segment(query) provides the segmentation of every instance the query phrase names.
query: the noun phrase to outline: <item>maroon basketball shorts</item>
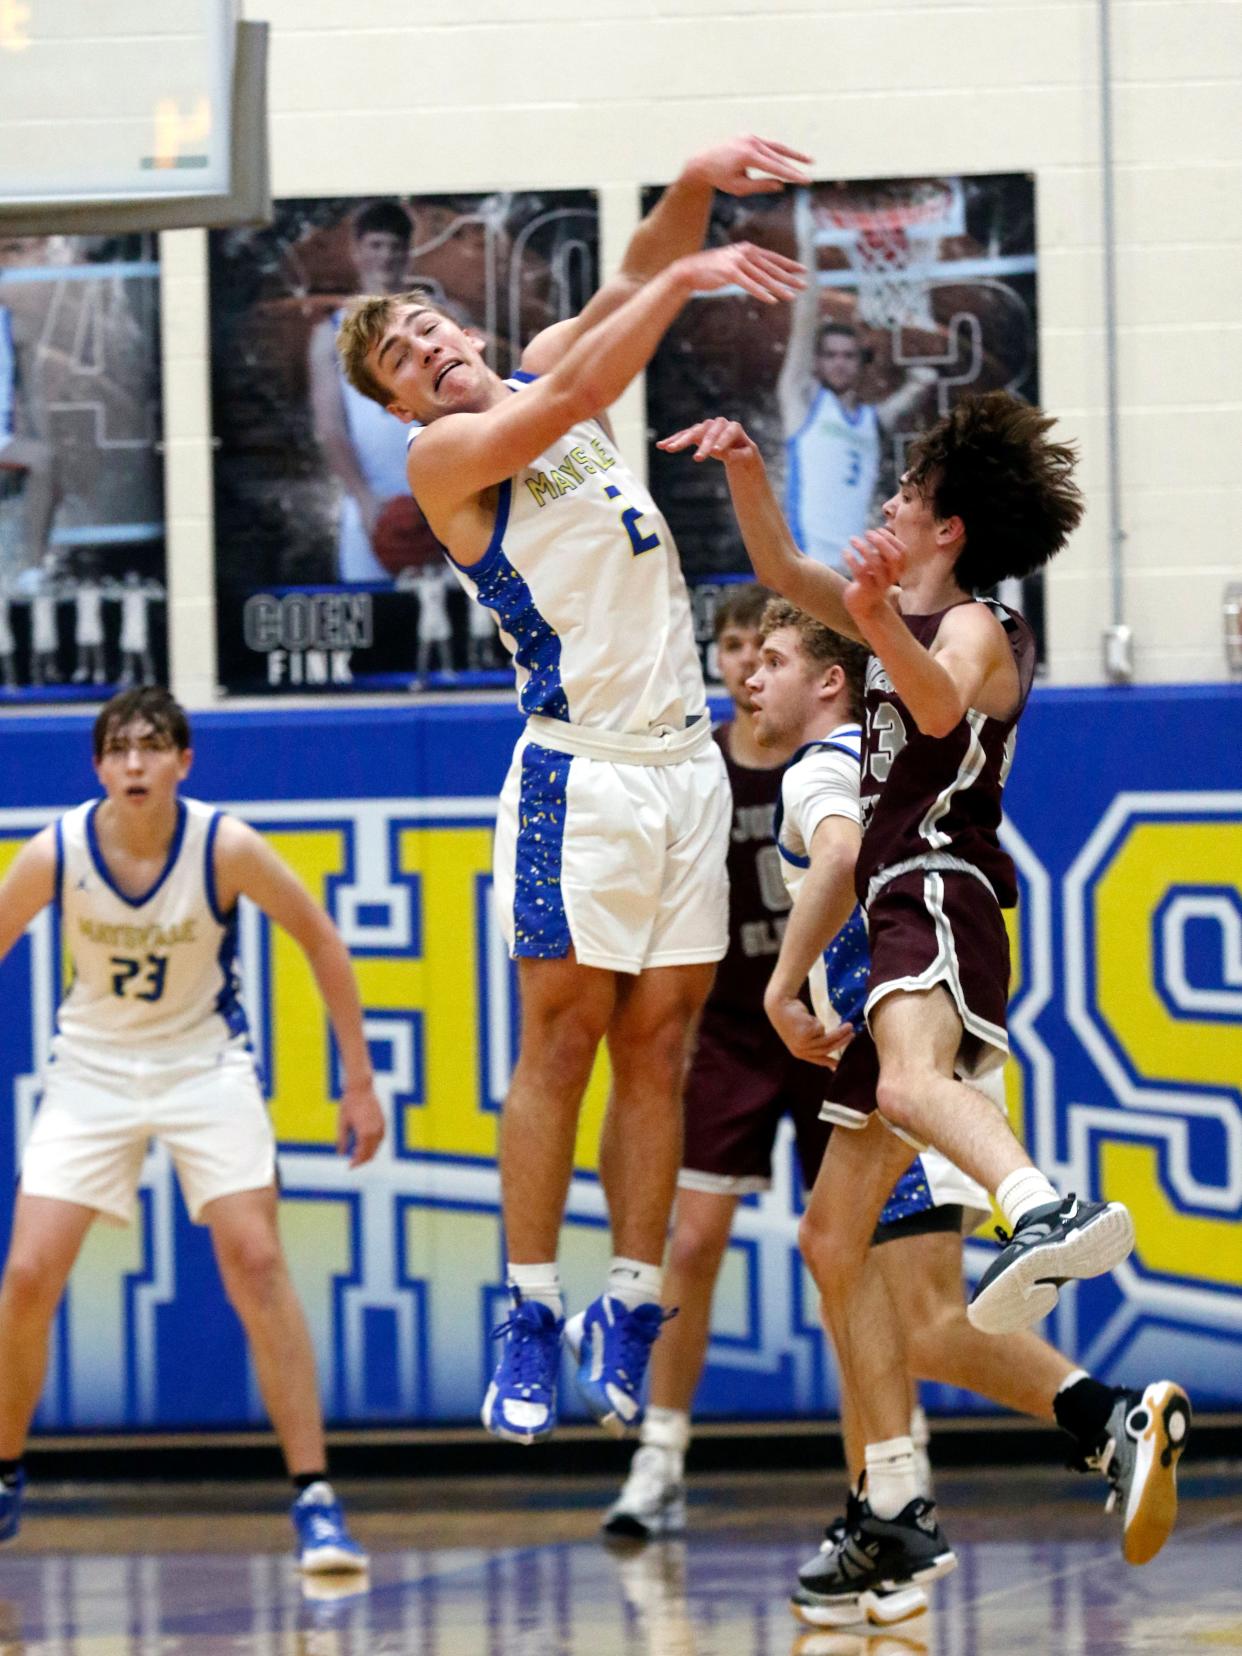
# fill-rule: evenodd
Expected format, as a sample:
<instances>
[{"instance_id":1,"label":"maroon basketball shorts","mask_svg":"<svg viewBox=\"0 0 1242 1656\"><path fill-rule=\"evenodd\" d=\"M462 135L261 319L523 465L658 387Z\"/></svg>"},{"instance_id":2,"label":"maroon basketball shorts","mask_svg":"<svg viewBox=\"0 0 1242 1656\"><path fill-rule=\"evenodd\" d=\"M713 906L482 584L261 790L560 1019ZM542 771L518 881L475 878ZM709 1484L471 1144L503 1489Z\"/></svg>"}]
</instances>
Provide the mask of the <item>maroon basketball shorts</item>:
<instances>
[{"instance_id":1,"label":"maroon basketball shorts","mask_svg":"<svg viewBox=\"0 0 1242 1656\"><path fill-rule=\"evenodd\" d=\"M888 881L868 905L867 917L871 964L865 1013L869 1028L876 1006L891 993L924 991L940 984L951 994L965 1031L957 1067L960 1077L973 1080L1004 1064L1009 1050L1006 1023L1010 970L1009 942L1001 910L989 888L971 873L918 869Z\"/></svg>"},{"instance_id":2,"label":"maroon basketball shorts","mask_svg":"<svg viewBox=\"0 0 1242 1656\"><path fill-rule=\"evenodd\" d=\"M832 1071L793 1058L762 1012L750 1014L708 1006L704 1011L685 1089L685 1140L680 1187L728 1195L744 1195L770 1188L772 1173L772 1151L780 1120L788 1113L793 1123L805 1189L813 1185L832 1126L818 1117Z\"/></svg>"}]
</instances>

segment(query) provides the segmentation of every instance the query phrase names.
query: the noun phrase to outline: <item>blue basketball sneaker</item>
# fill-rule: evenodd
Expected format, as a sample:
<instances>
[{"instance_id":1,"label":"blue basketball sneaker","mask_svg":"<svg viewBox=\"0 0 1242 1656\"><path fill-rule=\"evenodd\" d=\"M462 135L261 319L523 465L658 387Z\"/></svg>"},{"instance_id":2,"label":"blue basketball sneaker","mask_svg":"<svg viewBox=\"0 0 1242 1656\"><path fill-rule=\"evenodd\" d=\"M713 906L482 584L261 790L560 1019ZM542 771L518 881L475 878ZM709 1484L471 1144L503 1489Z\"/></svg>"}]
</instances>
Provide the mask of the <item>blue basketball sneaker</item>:
<instances>
[{"instance_id":1,"label":"blue basketball sneaker","mask_svg":"<svg viewBox=\"0 0 1242 1656\"><path fill-rule=\"evenodd\" d=\"M6 1541L16 1536L20 1527L22 1501L25 1484L25 1474L23 1468L19 1467L12 1482L0 1481L0 1542Z\"/></svg>"},{"instance_id":2,"label":"blue basketball sneaker","mask_svg":"<svg viewBox=\"0 0 1242 1656\"><path fill-rule=\"evenodd\" d=\"M652 1346L666 1320L674 1314L651 1302L630 1310L619 1298L603 1295L566 1324L565 1339L577 1364L577 1386L592 1416L612 1435L620 1437L642 1421L641 1394Z\"/></svg>"},{"instance_id":3,"label":"blue basketball sneaker","mask_svg":"<svg viewBox=\"0 0 1242 1656\"><path fill-rule=\"evenodd\" d=\"M564 1322L550 1307L537 1300L523 1300L515 1289L511 1316L494 1330L494 1337L504 1337L504 1347L481 1411L482 1424L496 1437L528 1445L552 1433L557 1423L557 1389Z\"/></svg>"},{"instance_id":4,"label":"blue basketball sneaker","mask_svg":"<svg viewBox=\"0 0 1242 1656\"><path fill-rule=\"evenodd\" d=\"M349 1535L342 1508L330 1484L323 1480L313 1483L301 1492L291 1508L291 1516L297 1535L298 1566L305 1573L331 1573L364 1572L369 1568L369 1557L363 1548Z\"/></svg>"}]
</instances>

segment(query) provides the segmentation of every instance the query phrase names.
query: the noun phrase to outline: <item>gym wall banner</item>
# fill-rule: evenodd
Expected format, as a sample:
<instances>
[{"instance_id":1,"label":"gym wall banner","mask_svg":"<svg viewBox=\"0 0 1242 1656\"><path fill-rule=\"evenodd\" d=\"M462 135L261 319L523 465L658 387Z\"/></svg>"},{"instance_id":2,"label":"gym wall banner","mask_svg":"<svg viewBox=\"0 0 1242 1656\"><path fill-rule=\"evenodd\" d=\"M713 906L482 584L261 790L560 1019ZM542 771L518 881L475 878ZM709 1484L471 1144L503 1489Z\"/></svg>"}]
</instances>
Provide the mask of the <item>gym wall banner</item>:
<instances>
[{"instance_id":1,"label":"gym wall banner","mask_svg":"<svg viewBox=\"0 0 1242 1656\"><path fill-rule=\"evenodd\" d=\"M699 296L674 322L648 372L649 484L673 531L692 590L698 633L710 676L712 619L721 584L751 575L731 507L723 469L659 451L653 441L714 413L741 420L764 456L796 539L806 553L837 566L848 539L880 521L880 505L896 486L910 442L968 392L1005 388L1031 403L1039 402L1034 178L1025 174L826 181L775 197L717 197L709 235L714 243L748 240L799 258L817 277L797 304L765 307L736 290ZM1038 577L1008 584L999 596L1023 610L1043 640L1042 588Z\"/></svg>"},{"instance_id":2,"label":"gym wall banner","mask_svg":"<svg viewBox=\"0 0 1242 1656\"><path fill-rule=\"evenodd\" d=\"M166 680L164 523L157 237L146 235L0 237L0 704L104 700L121 686Z\"/></svg>"},{"instance_id":3,"label":"gym wall banner","mask_svg":"<svg viewBox=\"0 0 1242 1656\"><path fill-rule=\"evenodd\" d=\"M504 376L517 368L523 348L541 329L580 310L598 285L598 209L593 191L406 198L304 199L278 201L270 227L210 233L218 659L222 692L250 694L504 688L513 680L490 613L467 601L410 494L405 481L406 426L344 382L334 341L344 307L355 294L421 290L456 321L480 331L489 365Z\"/></svg>"}]
</instances>

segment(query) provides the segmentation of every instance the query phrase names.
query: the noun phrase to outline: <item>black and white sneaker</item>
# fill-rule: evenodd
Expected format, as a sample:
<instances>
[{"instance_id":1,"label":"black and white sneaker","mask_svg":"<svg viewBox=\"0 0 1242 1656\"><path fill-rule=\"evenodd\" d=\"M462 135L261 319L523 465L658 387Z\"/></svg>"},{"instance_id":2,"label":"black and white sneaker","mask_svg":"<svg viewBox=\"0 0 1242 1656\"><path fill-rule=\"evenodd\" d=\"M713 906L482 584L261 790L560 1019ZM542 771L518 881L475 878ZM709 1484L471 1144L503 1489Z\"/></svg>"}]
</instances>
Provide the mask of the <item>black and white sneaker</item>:
<instances>
[{"instance_id":1,"label":"black and white sneaker","mask_svg":"<svg viewBox=\"0 0 1242 1656\"><path fill-rule=\"evenodd\" d=\"M920 1497L912 1501L892 1520L877 1518L865 1501L859 1502L854 1522L838 1546L825 1548L799 1570L799 1585L790 1602L795 1615L809 1626L831 1628L866 1622L885 1627L921 1614L928 1605L922 1585L954 1570L957 1561L935 1518L934 1503Z\"/></svg>"},{"instance_id":2,"label":"black and white sneaker","mask_svg":"<svg viewBox=\"0 0 1242 1656\"><path fill-rule=\"evenodd\" d=\"M1132 1565L1146 1564L1160 1551L1175 1525L1177 1510L1176 1472L1189 1432L1192 1411L1185 1390L1171 1381L1152 1382L1141 1391L1120 1391L1108 1424L1106 1437L1097 1452L1086 1457L1086 1464L1103 1472L1111 1486L1106 1510L1121 1512L1123 1521L1123 1557Z\"/></svg>"},{"instance_id":3,"label":"black and white sneaker","mask_svg":"<svg viewBox=\"0 0 1242 1656\"><path fill-rule=\"evenodd\" d=\"M980 1280L968 1308L969 1323L983 1333L1006 1334L1029 1328L1048 1315L1056 1303L1060 1287L1067 1281L1091 1278L1115 1269L1132 1251L1135 1239L1133 1220L1127 1208L1119 1202L1082 1202L1072 1193L1064 1201L1035 1208L1021 1218L1010 1237L998 1228L997 1234L1005 1246Z\"/></svg>"}]
</instances>

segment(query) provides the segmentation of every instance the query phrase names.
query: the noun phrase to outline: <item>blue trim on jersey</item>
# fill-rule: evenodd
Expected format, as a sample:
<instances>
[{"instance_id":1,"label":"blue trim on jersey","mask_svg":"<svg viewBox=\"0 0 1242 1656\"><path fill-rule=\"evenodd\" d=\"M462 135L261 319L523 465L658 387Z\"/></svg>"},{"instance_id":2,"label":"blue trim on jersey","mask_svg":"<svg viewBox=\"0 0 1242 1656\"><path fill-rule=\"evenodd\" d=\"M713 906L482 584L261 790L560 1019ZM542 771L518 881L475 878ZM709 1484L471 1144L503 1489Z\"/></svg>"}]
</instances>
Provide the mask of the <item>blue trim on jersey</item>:
<instances>
[{"instance_id":1,"label":"blue trim on jersey","mask_svg":"<svg viewBox=\"0 0 1242 1656\"><path fill-rule=\"evenodd\" d=\"M95 816L103 801L97 800L91 804L86 817L86 833L91 859L100 877L108 888L131 908L139 908L154 898L170 875L178 859L185 833L188 811L184 801L177 799L177 820L165 866L153 885L139 897L130 897L116 885L104 859L95 828Z\"/></svg>"},{"instance_id":2,"label":"blue trim on jersey","mask_svg":"<svg viewBox=\"0 0 1242 1656\"><path fill-rule=\"evenodd\" d=\"M921 1157L916 1156L912 1164L896 1183L886 1202L878 1221L879 1225L890 1225L932 1209L935 1205Z\"/></svg>"},{"instance_id":3,"label":"blue trim on jersey","mask_svg":"<svg viewBox=\"0 0 1242 1656\"><path fill-rule=\"evenodd\" d=\"M214 859L214 850L216 835L224 813L218 810L213 813L205 837L204 866L204 886L207 902L214 919L221 925L227 925L228 919L219 908Z\"/></svg>"},{"instance_id":4,"label":"blue trim on jersey","mask_svg":"<svg viewBox=\"0 0 1242 1656\"><path fill-rule=\"evenodd\" d=\"M15 418L17 371L17 362L12 330L11 313L7 307L0 305L0 439L7 439L15 434Z\"/></svg>"},{"instance_id":5,"label":"blue trim on jersey","mask_svg":"<svg viewBox=\"0 0 1242 1656\"><path fill-rule=\"evenodd\" d=\"M238 911L236 907L223 922L224 930L217 958L223 981L214 1006L215 1012L221 1016L232 1036L249 1036L249 1026L240 997L236 963L238 932Z\"/></svg>"},{"instance_id":6,"label":"blue trim on jersey","mask_svg":"<svg viewBox=\"0 0 1242 1656\"><path fill-rule=\"evenodd\" d=\"M797 436L786 440L786 486L785 513L792 537L800 550L805 550L805 537L801 514L801 497L802 489L800 456L797 444Z\"/></svg>"},{"instance_id":7,"label":"blue trim on jersey","mask_svg":"<svg viewBox=\"0 0 1242 1656\"><path fill-rule=\"evenodd\" d=\"M63 890L65 858L64 853L62 818L57 818L54 832L55 846L54 904L58 908L63 908Z\"/></svg>"},{"instance_id":8,"label":"blue trim on jersey","mask_svg":"<svg viewBox=\"0 0 1242 1656\"><path fill-rule=\"evenodd\" d=\"M514 953L518 958L562 958L568 953L572 942L561 887L562 856L570 757L530 742L523 750L518 814L513 925Z\"/></svg>"},{"instance_id":9,"label":"blue trim on jersey","mask_svg":"<svg viewBox=\"0 0 1242 1656\"><path fill-rule=\"evenodd\" d=\"M534 383L539 376L520 369L515 371L508 377L512 380L516 380L524 384Z\"/></svg>"},{"instance_id":10,"label":"blue trim on jersey","mask_svg":"<svg viewBox=\"0 0 1242 1656\"><path fill-rule=\"evenodd\" d=\"M529 673L518 698L523 714L536 714L568 721L570 714L560 675L561 638L538 610L528 584L504 554L502 541L508 522L512 497L512 479L501 483L495 530L482 560L464 570L475 586L479 602L497 615L501 628L516 641L515 661Z\"/></svg>"},{"instance_id":11,"label":"blue trim on jersey","mask_svg":"<svg viewBox=\"0 0 1242 1656\"><path fill-rule=\"evenodd\" d=\"M777 849L782 858L791 865L805 870L811 866L811 859L809 855L805 856L797 855L777 840Z\"/></svg>"}]
</instances>

